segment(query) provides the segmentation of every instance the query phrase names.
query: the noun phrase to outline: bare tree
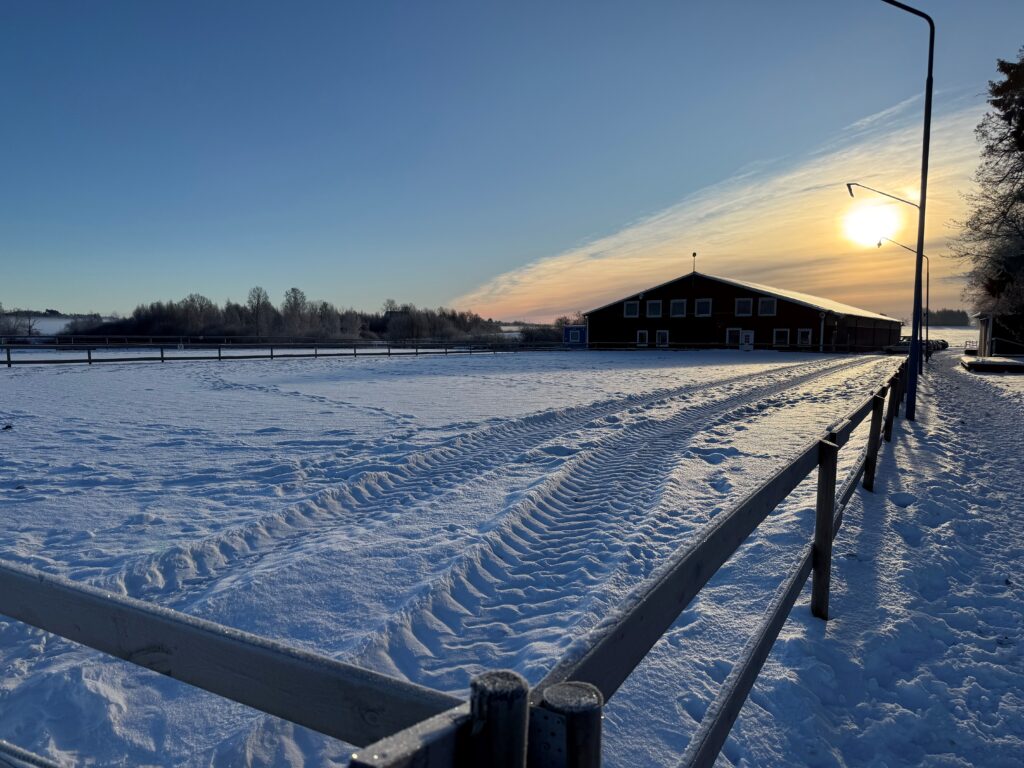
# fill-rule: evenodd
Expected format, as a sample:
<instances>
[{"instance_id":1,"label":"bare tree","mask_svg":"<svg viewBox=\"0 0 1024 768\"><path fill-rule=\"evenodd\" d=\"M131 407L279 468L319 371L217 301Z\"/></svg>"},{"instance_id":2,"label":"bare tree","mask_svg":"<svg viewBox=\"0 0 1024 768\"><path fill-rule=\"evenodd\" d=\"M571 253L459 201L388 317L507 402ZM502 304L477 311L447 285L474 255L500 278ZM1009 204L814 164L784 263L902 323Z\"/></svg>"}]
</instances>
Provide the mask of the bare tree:
<instances>
[{"instance_id":1,"label":"bare tree","mask_svg":"<svg viewBox=\"0 0 1024 768\"><path fill-rule=\"evenodd\" d=\"M187 333L192 334L204 333L220 323L221 317L220 309L208 298L200 294L191 293L179 304L184 314L184 320Z\"/></svg>"},{"instance_id":2,"label":"bare tree","mask_svg":"<svg viewBox=\"0 0 1024 768\"><path fill-rule=\"evenodd\" d=\"M287 332L292 335L301 335L306 329L306 321L308 301L304 292L298 288L292 287L285 292L284 300L281 306L281 310Z\"/></svg>"},{"instance_id":3,"label":"bare tree","mask_svg":"<svg viewBox=\"0 0 1024 768\"><path fill-rule=\"evenodd\" d=\"M269 295L266 290L259 286L254 286L249 292L247 302L247 308L257 336L263 336L268 334L269 330L269 320L271 304Z\"/></svg>"},{"instance_id":4,"label":"bare tree","mask_svg":"<svg viewBox=\"0 0 1024 768\"><path fill-rule=\"evenodd\" d=\"M571 315L560 316L554 321L554 325L560 328L569 325L582 325L586 323L585 316L579 311L577 311Z\"/></svg>"},{"instance_id":5,"label":"bare tree","mask_svg":"<svg viewBox=\"0 0 1024 768\"><path fill-rule=\"evenodd\" d=\"M0 333L15 336L27 336L35 334L38 326L38 318L30 311L14 308L5 313L0 304Z\"/></svg>"}]
</instances>

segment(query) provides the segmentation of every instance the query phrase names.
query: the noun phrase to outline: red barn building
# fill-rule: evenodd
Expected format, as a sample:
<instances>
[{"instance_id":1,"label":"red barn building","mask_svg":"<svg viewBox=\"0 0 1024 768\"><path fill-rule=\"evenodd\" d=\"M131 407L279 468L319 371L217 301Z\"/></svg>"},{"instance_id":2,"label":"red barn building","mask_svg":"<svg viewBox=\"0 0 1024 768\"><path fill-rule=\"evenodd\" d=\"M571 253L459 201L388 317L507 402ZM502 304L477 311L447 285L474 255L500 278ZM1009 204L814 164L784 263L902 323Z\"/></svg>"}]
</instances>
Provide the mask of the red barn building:
<instances>
[{"instance_id":1,"label":"red barn building","mask_svg":"<svg viewBox=\"0 0 1024 768\"><path fill-rule=\"evenodd\" d=\"M694 272L587 312L588 347L594 348L633 347L739 347L746 344L765 349L802 349L818 351L874 351L899 341L902 324L899 320L827 299L749 282Z\"/></svg>"}]
</instances>

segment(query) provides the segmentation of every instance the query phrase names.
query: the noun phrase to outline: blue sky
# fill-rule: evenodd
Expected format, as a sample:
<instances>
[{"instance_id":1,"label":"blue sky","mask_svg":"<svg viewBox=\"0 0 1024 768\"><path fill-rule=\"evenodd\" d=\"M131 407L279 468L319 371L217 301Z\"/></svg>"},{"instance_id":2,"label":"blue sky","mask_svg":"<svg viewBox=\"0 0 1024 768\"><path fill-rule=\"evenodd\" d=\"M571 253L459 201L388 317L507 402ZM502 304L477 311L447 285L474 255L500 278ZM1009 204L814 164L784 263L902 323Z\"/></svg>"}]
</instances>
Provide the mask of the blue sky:
<instances>
[{"instance_id":1,"label":"blue sky","mask_svg":"<svg viewBox=\"0 0 1024 768\"><path fill-rule=\"evenodd\" d=\"M864 166L861 177L904 186L917 158L907 137L902 154L883 167L857 146L885 147L919 123L926 49L925 24L875 0L828 2L515 3L441 2L208 3L56 2L25 0L0 5L0 300L4 305L128 312L136 303L200 292L217 300L242 298L250 286L261 283L277 299L289 285L342 305L376 309L386 297L428 305L456 303L487 315L540 317L580 308L622 285L623 293L679 271L671 253L700 251L703 269L755 279L786 263L785 247L749 240L757 222L718 218L736 237L715 239L722 231L677 230L646 252L637 243L603 264L609 268L599 289L586 290L587 273L559 257L634 231L636 225L695 199L734 194L736 180L760 174L765 186L802 168L817 167L823 185L844 181L828 174ZM934 193L955 201L965 181L971 132L997 57L1012 58L1024 41L1024 2L921 2L937 20L936 111L959 166ZM544 302L509 301L502 288L511 278L527 295L531 273L548 294ZM843 253L834 240L793 235L805 252L839 260ZM834 298L852 298L841 269L809 286ZM794 219L792 231L818 231L831 214L824 202L813 223ZM807 290L806 271L777 275L776 284ZM550 278L562 263L576 274L555 291ZM819 161L834 150L846 153L839 167ZM849 201L840 187L834 202L837 219ZM895 296L876 309L898 313L902 300ZM656 265L629 260L658 252Z\"/></svg>"}]
</instances>

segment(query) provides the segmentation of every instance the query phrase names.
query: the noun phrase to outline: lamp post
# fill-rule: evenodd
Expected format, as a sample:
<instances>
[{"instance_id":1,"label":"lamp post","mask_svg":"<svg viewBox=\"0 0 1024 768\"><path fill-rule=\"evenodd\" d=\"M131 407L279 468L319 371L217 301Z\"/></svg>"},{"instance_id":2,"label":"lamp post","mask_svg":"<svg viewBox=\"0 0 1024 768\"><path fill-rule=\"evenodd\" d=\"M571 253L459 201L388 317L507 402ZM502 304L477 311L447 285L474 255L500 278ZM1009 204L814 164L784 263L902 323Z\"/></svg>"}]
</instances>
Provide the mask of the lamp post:
<instances>
[{"instance_id":1,"label":"lamp post","mask_svg":"<svg viewBox=\"0 0 1024 768\"><path fill-rule=\"evenodd\" d=\"M859 187L908 205L919 209L919 205L905 199L860 183L858 182L848 182L846 184L850 197L855 197L853 190L853 187Z\"/></svg>"},{"instance_id":2,"label":"lamp post","mask_svg":"<svg viewBox=\"0 0 1024 768\"><path fill-rule=\"evenodd\" d=\"M930 260L927 254L921 254L925 260L925 283L924 340L926 350L930 341ZM880 249L882 245L882 241L886 241L912 253L916 253L916 251L908 246L883 236L877 244Z\"/></svg>"},{"instance_id":3,"label":"lamp post","mask_svg":"<svg viewBox=\"0 0 1024 768\"><path fill-rule=\"evenodd\" d=\"M915 331L911 343L911 358L916 354L920 357L922 351L918 334L920 330L920 316L922 300L922 267L924 251L925 222L932 105L935 26L931 17L923 12L896 0L881 0L886 3L925 20L929 27L929 41L925 95L921 178L919 204L919 220L915 268L914 305L914 319ZM913 421L916 417L916 400L918 380L918 367L911 364L908 368L908 376L905 417Z\"/></svg>"},{"instance_id":4,"label":"lamp post","mask_svg":"<svg viewBox=\"0 0 1024 768\"><path fill-rule=\"evenodd\" d=\"M912 365L909 367L916 368L919 373L923 372L923 362L924 358L923 351L920 341L922 334L921 325L918 321L921 311L919 291L920 287L920 274L917 274L917 279L915 283L915 291L914 316L912 323L911 349L909 355ZM868 190L877 194L919 209L919 205L903 198L897 196L857 182L847 182L846 187L851 197L855 197L853 188L858 187ZM906 248L912 252L917 253L912 249ZM912 364L916 360L916 366Z\"/></svg>"}]
</instances>

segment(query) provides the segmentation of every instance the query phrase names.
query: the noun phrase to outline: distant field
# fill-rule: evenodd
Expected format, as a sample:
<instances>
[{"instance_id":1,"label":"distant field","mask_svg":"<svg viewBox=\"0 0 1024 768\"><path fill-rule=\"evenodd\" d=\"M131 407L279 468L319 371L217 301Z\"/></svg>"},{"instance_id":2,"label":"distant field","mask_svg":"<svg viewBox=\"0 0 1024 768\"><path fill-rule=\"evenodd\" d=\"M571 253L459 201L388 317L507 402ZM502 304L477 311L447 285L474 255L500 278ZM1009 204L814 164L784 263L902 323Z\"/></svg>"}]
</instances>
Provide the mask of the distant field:
<instances>
[{"instance_id":1,"label":"distant field","mask_svg":"<svg viewBox=\"0 0 1024 768\"><path fill-rule=\"evenodd\" d=\"M979 329L975 327L943 326L931 326L929 336L929 338L935 339L942 338L949 342L951 349L963 349L965 342L977 342L979 337ZM905 335L911 335L912 329L908 326L904 326L902 332Z\"/></svg>"}]
</instances>

